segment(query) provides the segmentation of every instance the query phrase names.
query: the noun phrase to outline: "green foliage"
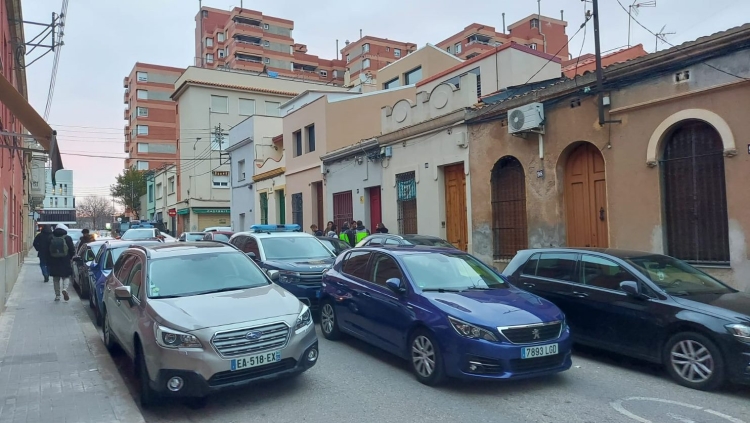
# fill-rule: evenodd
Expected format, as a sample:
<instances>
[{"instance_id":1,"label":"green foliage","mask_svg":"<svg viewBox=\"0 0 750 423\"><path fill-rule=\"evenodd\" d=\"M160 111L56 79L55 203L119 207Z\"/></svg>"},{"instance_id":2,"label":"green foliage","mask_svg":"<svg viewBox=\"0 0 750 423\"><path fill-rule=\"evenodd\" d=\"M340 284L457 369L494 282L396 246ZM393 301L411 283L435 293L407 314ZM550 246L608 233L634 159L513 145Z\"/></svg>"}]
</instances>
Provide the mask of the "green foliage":
<instances>
[{"instance_id":1,"label":"green foliage","mask_svg":"<svg viewBox=\"0 0 750 423\"><path fill-rule=\"evenodd\" d=\"M138 212L141 206L140 201L141 196L145 195L147 190L146 177L146 171L140 171L133 168L125 170L122 175L118 175L115 183L111 188L111 194L119 203L123 205L138 218L140 218Z\"/></svg>"}]
</instances>

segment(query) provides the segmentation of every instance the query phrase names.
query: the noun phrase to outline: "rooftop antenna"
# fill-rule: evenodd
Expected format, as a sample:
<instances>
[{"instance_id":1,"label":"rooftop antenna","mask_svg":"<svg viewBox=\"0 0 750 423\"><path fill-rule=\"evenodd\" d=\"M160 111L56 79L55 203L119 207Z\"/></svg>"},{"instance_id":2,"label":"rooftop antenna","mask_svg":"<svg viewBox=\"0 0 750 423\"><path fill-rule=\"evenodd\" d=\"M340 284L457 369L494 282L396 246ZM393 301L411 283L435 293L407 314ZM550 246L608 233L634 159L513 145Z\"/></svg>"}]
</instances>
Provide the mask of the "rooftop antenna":
<instances>
[{"instance_id":1,"label":"rooftop antenna","mask_svg":"<svg viewBox=\"0 0 750 423\"><path fill-rule=\"evenodd\" d=\"M628 6L629 11L628 32L628 41L627 45L629 49L631 46L631 25L633 16L638 16L640 8L645 7L656 7L656 0L640 2L639 4L638 0L634 0L632 4Z\"/></svg>"},{"instance_id":2,"label":"rooftop antenna","mask_svg":"<svg viewBox=\"0 0 750 423\"><path fill-rule=\"evenodd\" d=\"M677 33L673 32L664 32L666 27L666 25L664 25L659 32L655 34L655 53L658 49L658 43L661 39L661 41L666 43L666 36L669 35L673 35Z\"/></svg>"}]
</instances>

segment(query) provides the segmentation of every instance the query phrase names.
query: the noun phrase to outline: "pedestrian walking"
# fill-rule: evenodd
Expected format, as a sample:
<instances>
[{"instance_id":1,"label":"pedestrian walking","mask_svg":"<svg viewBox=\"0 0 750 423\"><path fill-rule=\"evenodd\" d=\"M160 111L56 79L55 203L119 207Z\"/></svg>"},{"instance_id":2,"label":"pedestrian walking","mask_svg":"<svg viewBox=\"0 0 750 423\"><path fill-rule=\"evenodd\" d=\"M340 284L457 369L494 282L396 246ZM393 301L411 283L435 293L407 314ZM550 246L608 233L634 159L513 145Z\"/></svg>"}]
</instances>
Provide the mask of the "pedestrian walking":
<instances>
[{"instance_id":1,"label":"pedestrian walking","mask_svg":"<svg viewBox=\"0 0 750 423\"><path fill-rule=\"evenodd\" d=\"M75 248L76 252L79 252L82 245L91 242L95 241L93 234L91 234L89 228L88 230L87 228L82 230L82 235L78 242L76 243Z\"/></svg>"},{"instance_id":2,"label":"pedestrian walking","mask_svg":"<svg viewBox=\"0 0 750 423\"><path fill-rule=\"evenodd\" d=\"M323 236L323 232L319 230L317 225L316 224L312 224L310 227L311 231L312 231L313 235L318 236Z\"/></svg>"},{"instance_id":3,"label":"pedestrian walking","mask_svg":"<svg viewBox=\"0 0 750 423\"><path fill-rule=\"evenodd\" d=\"M356 220L356 236L355 234L356 243L358 243L365 238L370 235L370 231L364 226L362 221L358 220L357 222Z\"/></svg>"},{"instance_id":4,"label":"pedestrian walking","mask_svg":"<svg viewBox=\"0 0 750 423\"><path fill-rule=\"evenodd\" d=\"M385 233L385 234L389 233L389 231L387 227L381 222L376 225L376 232L379 233Z\"/></svg>"},{"instance_id":5,"label":"pedestrian walking","mask_svg":"<svg viewBox=\"0 0 750 423\"><path fill-rule=\"evenodd\" d=\"M49 247L53 231L49 225L43 225L41 230L35 237L33 243L34 248L37 250L37 255L40 262L40 267L45 283L49 281L49 273L47 265L49 258Z\"/></svg>"},{"instance_id":6,"label":"pedestrian walking","mask_svg":"<svg viewBox=\"0 0 750 423\"><path fill-rule=\"evenodd\" d=\"M60 301L60 294L67 301L69 300L68 287L70 279L72 275L72 265L71 261L75 253L75 247L71 237L67 233L68 227L63 224L58 224L52 233L52 237L49 243L49 259L47 263L49 274L53 279L55 294L55 301Z\"/></svg>"}]
</instances>

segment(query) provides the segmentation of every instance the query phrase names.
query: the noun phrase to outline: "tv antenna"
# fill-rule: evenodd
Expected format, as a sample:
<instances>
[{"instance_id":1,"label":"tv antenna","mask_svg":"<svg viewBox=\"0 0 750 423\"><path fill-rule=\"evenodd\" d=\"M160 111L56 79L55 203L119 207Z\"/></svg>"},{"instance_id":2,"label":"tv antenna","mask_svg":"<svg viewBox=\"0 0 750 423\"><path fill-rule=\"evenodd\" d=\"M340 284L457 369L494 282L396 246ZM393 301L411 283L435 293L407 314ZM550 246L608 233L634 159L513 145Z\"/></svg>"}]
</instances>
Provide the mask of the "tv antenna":
<instances>
[{"instance_id":1,"label":"tv antenna","mask_svg":"<svg viewBox=\"0 0 750 423\"><path fill-rule=\"evenodd\" d=\"M655 53L658 49L658 43L660 40L663 42L667 43L666 38L667 35L673 35L677 33L673 32L664 32L666 27L666 25L664 25L659 32L655 34Z\"/></svg>"},{"instance_id":2,"label":"tv antenna","mask_svg":"<svg viewBox=\"0 0 750 423\"><path fill-rule=\"evenodd\" d=\"M640 2L638 0L634 0L632 4L628 6L629 19L628 24L628 48L631 47L631 25L633 16L638 16L640 8L645 7L656 7L656 0Z\"/></svg>"}]
</instances>

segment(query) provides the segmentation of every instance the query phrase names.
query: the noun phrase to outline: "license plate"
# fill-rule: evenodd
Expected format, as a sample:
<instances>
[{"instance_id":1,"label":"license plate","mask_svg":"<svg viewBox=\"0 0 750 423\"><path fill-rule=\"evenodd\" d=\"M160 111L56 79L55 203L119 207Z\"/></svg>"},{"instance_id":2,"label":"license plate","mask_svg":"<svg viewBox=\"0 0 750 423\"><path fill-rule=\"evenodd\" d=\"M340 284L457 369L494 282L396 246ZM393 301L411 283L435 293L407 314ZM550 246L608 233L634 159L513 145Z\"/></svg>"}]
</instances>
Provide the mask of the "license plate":
<instances>
[{"instance_id":1,"label":"license plate","mask_svg":"<svg viewBox=\"0 0 750 423\"><path fill-rule=\"evenodd\" d=\"M554 355L558 354L558 344L557 343L551 344L531 347L526 347L522 348L521 354L521 358L524 359L534 358L547 356Z\"/></svg>"},{"instance_id":2,"label":"license plate","mask_svg":"<svg viewBox=\"0 0 750 423\"><path fill-rule=\"evenodd\" d=\"M280 361L281 359L281 354L280 350L275 352L271 352L249 356L247 357L232 359L231 362L231 371L241 370L264 365Z\"/></svg>"}]
</instances>

